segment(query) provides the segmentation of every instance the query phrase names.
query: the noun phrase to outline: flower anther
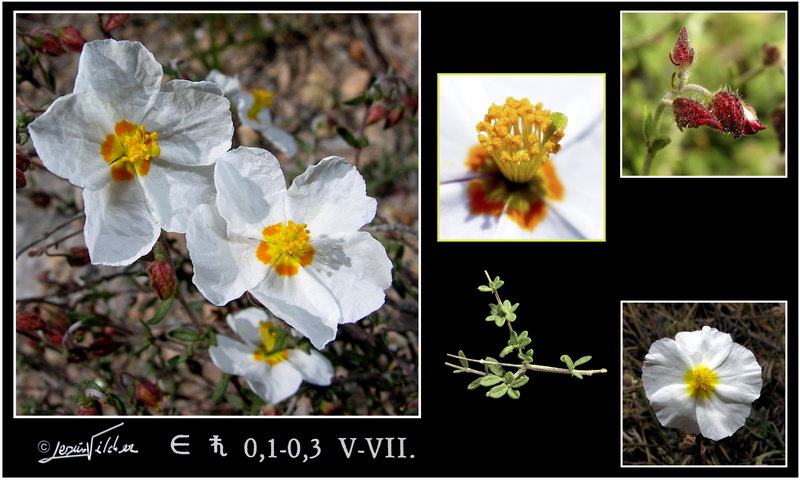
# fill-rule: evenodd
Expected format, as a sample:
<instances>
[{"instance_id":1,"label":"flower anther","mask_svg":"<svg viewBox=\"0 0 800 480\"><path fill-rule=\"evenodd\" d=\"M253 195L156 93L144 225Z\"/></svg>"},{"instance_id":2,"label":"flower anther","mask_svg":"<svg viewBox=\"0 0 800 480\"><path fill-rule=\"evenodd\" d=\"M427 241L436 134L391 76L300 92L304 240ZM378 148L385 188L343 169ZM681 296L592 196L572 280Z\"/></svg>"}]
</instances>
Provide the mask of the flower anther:
<instances>
[{"instance_id":1,"label":"flower anther","mask_svg":"<svg viewBox=\"0 0 800 480\"><path fill-rule=\"evenodd\" d=\"M125 181L133 179L137 175L146 177L150 168L151 159L160 155L160 147L157 140L158 132L147 132L145 125L137 125L123 120L116 123L114 133L108 134L100 147L100 152L104 160L111 165L110 169L113 180L118 181Z\"/></svg>"}]
</instances>

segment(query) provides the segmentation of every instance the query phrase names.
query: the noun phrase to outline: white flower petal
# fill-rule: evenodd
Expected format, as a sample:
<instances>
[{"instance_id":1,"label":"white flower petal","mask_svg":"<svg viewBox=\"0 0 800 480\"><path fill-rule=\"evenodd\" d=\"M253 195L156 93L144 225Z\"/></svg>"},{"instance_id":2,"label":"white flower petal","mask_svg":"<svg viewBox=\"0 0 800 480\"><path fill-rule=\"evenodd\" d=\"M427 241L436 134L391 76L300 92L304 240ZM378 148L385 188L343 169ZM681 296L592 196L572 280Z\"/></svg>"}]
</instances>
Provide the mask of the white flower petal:
<instances>
[{"instance_id":1,"label":"white flower petal","mask_svg":"<svg viewBox=\"0 0 800 480\"><path fill-rule=\"evenodd\" d=\"M241 87L240 82L237 76L227 76L216 70L211 70L205 80L218 84L223 91L225 95L237 91L241 91Z\"/></svg>"},{"instance_id":2,"label":"white flower petal","mask_svg":"<svg viewBox=\"0 0 800 480\"><path fill-rule=\"evenodd\" d=\"M83 187L87 177L93 173L108 166L100 153L100 146L108 133L114 133L114 124L106 111L91 92L64 95L51 104L47 111L29 125L29 132L37 153L47 168L57 176L65 178L78 187Z\"/></svg>"},{"instance_id":3,"label":"white flower petal","mask_svg":"<svg viewBox=\"0 0 800 480\"><path fill-rule=\"evenodd\" d=\"M284 199L286 190L284 176L277 159L269 152L262 149L246 147L240 147L223 155L217 162L214 178L217 188L217 207L221 216L227 221L227 228L229 232L255 239L262 238L261 232L265 227L286 221L284 206Z\"/></svg>"},{"instance_id":4,"label":"white flower petal","mask_svg":"<svg viewBox=\"0 0 800 480\"><path fill-rule=\"evenodd\" d=\"M297 223L306 223L312 237L352 232L359 229L374 218L376 211L376 200L366 195L366 183L355 167L341 157L327 157L315 165L311 166L302 174L295 178L286 195L286 218Z\"/></svg>"},{"instance_id":5,"label":"white flower petal","mask_svg":"<svg viewBox=\"0 0 800 480\"><path fill-rule=\"evenodd\" d=\"M738 343L733 343L730 353L724 363L714 370L719 377L719 382L715 388L715 393L723 397L725 401L745 403L749 404L759 398L762 386L762 369L752 352Z\"/></svg>"},{"instance_id":6,"label":"white flower petal","mask_svg":"<svg viewBox=\"0 0 800 480\"><path fill-rule=\"evenodd\" d=\"M697 400L688 394L688 390L685 384L672 384L661 388L652 394L648 394L648 398L659 421L663 426L680 429L688 433L695 434L701 431L700 427L698 423Z\"/></svg>"},{"instance_id":7,"label":"white flower petal","mask_svg":"<svg viewBox=\"0 0 800 480\"><path fill-rule=\"evenodd\" d=\"M268 267L257 259L255 255L258 241L236 236L228 236L225 223L213 206L205 204L198 207L191 216L187 225L186 242L194 267L193 282L201 293L213 304L221 306L237 298L260 282L266 274Z\"/></svg>"},{"instance_id":8,"label":"white flower petal","mask_svg":"<svg viewBox=\"0 0 800 480\"><path fill-rule=\"evenodd\" d=\"M705 437L716 441L730 436L743 426L746 421L751 409L750 403L746 403L728 402L723 398L717 395L712 395L710 399L702 397L697 400L697 418L699 425L700 431Z\"/></svg>"},{"instance_id":9,"label":"white flower petal","mask_svg":"<svg viewBox=\"0 0 800 480\"><path fill-rule=\"evenodd\" d=\"M392 264L387 255L383 245L366 232L355 232L344 236L315 239L311 242L315 249L314 261L304 268L334 296L342 315L338 323L350 323L360 320L382 306L385 299L384 291L391 285L392 278L391 274Z\"/></svg>"},{"instance_id":10,"label":"white flower petal","mask_svg":"<svg viewBox=\"0 0 800 480\"><path fill-rule=\"evenodd\" d=\"M170 164L160 159L153 159L148 175L138 177L142 185L153 215L157 218L163 229L169 232L185 233L188 219L197 206L206 203L212 203L214 199L215 189L213 182L214 167L210 165L193 167Z\"/></svg>"},{"instance_id":11,"label":"white flower petal","mask_svg":"<svg viewBox=\"0 0 800 480\"><path fill-rule=\"evenodd\" d=\"M302 381L302 375L293 365L288 362L284 361L272 367L262 361L266 368L262 371L249 373L246 377L251 388L264 400L270 404L275 404L284 400L295 393L299 387Z\"/></svg>"},{"instance_id":12,"label":"white flower petal","mask_svg":"<svg viewBox=\"0 0 800 480\"><path fill-rule=\"evenodd\" d=\"M531 230L523 228L510 217L506 214L502 214L498 219L496 228L493 237L497 239L520 240L566 240L585 239L586 237L559 212L562 205L560 202L546 200L546 212L544 218Z\"/></svg>"},{"instance_id":13,"label":"white flower petal","mask_svg":"<svg viewBox=\"0 0 800 480\"><path fill-rule=\"evenodd\" d=\"M162 159L174 164L191 166L212 164L230 148L233 129L229 102L223 95L219 86L211 82L191 82L183 80L174 80L162 86L155 98L155 102L142 121L148 130L157 132Z\"/></svg>"},{"instance_id":14,"label":"white flower petal","mask_svg":"<svg viewBox=\"0 0 800 480\"><path fill-rule=\"evenodd\" d=\"M497 228L499 217L488 215L474 215L470 213L467 191L468 182L458 182L440 185L439 238L443 240L470 240L493 239Z\"/></svg>"},{"instance_id":15,"label":"white flower petal","mask_svg":"<svg viewBox=\"0 0 800 480\"><path fill-rule=\"evenodd\" d=\"M301 373L304 380L312 384L324 386L330 385L331 380L334 374L334 370L330 361L318 351L312 349L309 354L299 349L290 349L288 361Z\"/></svg>"},{"instance_id":16,"label":"white flower petal","mask_svg":"<svg viewBox=\"0 0 800 480\"><path fill-rule=\"evenodd\" d=\"M289 157L294 157L297 153L297 144L293 136L287 132L273 125L266 125L259 130L262 134L270 143L274 145L282 152Z\"/></svg>"},{"instance_id":17,"label":"white flower petal","mask_svg":"<svg viewBox=\"0 0 800 480\"><path fill-rule=\"evenodd\" d=\"M251 345L258 346L262 345L262 340L259 334L260 322L269 320L267 312L259 308L251 307L232 314L227 315L226 320L231 329L241 338Z\"/></svg>"},{"instance_id":18,"label":"white flower petal","mask_svg":"<svg viewBox=\"0 0 800 480\"><path fill-rule=\"evenodd\" d=\"M84 230L85 239L92 263L114 266L128 265L150 251L160 235L161 229L158 222L149 211L143 189L136 179L125 181L112 181L109 169L103 169L90 176L83 191L86 219Z\"/></svg>"},{"instance_id":19,"label":"white flower petal","mask_svg":"<svg viewBox=\"0 0 800 480\"><path fill-rule=\"evenodd\" d=\"M254 350L250 347L223 335L216 335L217 346L209 346L209 353L214 363L225 373L231 375L243 376L252 372L257 361L253 357Z\"/></svg>"},{"instance_id":20,"label":"white flower petal","mask_svg":"<svg viewBox=\"0 0 800 480\"><path fill-rule=\"evenodd\" d=\"M689 354L693 366L703 365L712 370L716 370L728 357L733 346L733 342L729 334L721 332L715 328L704 326L701 331L687 332L680 332L676 334L675 341L679 343Z\"/></svg>"},{"instance_id":21,"label":"white flower petal","mask_svg":"<svg viewBox=\"0 0 800 480\"><path fill-rule=\"evenodd\" d=\"M163 70L152 54L140 42L118 41L109 39L92 41L85 44L80 58L78 71L74 86L74 93L83 92L93 92L102 103L110 106L116 114L114 121L126 120L140 125L142 117L152 104L160 86Z\"/></svg>"},{"instance_id":22,"label":"white flower petal","mask_svg":"<svg viewBox=\"0 0 800 480\"><path fill-rule=\"evenodd\" d=\"M688 354L678 342L669 338L665 338L657 341L652 344L642 367L642 379L644 388L647 395L652 400L652 396L661 389L676 384L680 384L687 388L684 377L686 372L695 367L690 362Z\"/></svg>"},{"instance_id":23,"label":"white flower petal","mask_svg":"<svg viewBox=\"0 0 800 480\"><path fill-rule=\"evenodd\" d=\"M315 279L302 267L297 274L289 277L277 275L274 270L270 270L265 280L249 291L276 316L280 318L311 340L312 344L318 349L322 349L327 343L335 338L338 326L342 319L340 307L336 302L331 291Z\"/></svg>"},{"instance_id":24,"label":"white flower petal","mask_svg":"<svg viewBox=\"0 0 800 480\"><path fill-rule=\"evenodd\" d=\"M262 108L256 115L257 121L249 118L247 114L253 105L254 101L253 95L248 93L241 93L235 96L236 102L235 104L241 123L246 126L252 129L260 132L264 127L272 125L272 116L269 108Z\"/></svg>"}]
</instances>

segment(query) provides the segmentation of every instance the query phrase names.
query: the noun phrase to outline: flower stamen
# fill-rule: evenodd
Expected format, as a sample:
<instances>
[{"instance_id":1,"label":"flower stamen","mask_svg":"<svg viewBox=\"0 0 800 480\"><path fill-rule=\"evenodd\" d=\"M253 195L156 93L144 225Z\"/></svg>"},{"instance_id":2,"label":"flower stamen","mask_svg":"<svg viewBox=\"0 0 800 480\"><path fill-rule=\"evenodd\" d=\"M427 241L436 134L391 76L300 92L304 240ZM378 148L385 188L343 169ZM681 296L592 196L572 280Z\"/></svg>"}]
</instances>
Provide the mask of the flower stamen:
<instances>
[{"instance_id":1,"label":"flower stamen","mask_svg":"<svg viewBox=\"0 0 800 480\"><path fill-rule=\"evenodd\" d=\"M254 98L254 102L246 114L248 118L258 123L262 122L256 117L264 108L268 108L272 106L274 93L259 89L257 89L252 92Z\"/></svg>"},{"instance_id":2,"label":"flower stamen","mask_svg":"<svg viewBox=\"0 0 800 480\"><path fill-rule=\"evenodd\" d=\"M263 263L272 265L274 271L282 276L293 276L297 274L300 267L305 267L313 262L315 251L313 246L309 243L310 233L306 224L296 224L290 220L285 223L277 223L263 229L262 234L264 239L257 248L256 257Z\"/></svg>"},{"instance_id":3,"label":"flower stamen","mask_svg":"<svg viewBox=\"0 0 800 480\"><path fill-rule=\"evenodd\" d=\"M148 174L152 158L160 156L160 147L157 141L158 137L158 132L147 132L145 125L137 125L124 120L115 124L114 133L108 134L100 147L100 152L106 162L110 164L112 179L116 181L129 181L137 175L144 176Z\"/></svg>"},{"instance_id":4,"label":"flower stamen","mask_svg":"<svg viewBox=\"0 0 800 480\"><path fill-rule=\"evenodd\" d=\"M281 349L274 352L279 337L279 333L272 322L261 321L259 325L259 336L263 343L254 351L253 356L256 361L262 361L274 366L288 358L288 349Z\"/></svg>"},{"instance_id":5,"label":"flower stamen","mask_svg":"<svg viewBox=\"0 0 800 480\"><path fill-rule=\"evenodd\" d=\"M690 396L697 398L701 396L707 399L711 398L719 379L718 375L713 371L707 367L700 365L686 372L684 378Z\"/></svg>"}]
</instances>

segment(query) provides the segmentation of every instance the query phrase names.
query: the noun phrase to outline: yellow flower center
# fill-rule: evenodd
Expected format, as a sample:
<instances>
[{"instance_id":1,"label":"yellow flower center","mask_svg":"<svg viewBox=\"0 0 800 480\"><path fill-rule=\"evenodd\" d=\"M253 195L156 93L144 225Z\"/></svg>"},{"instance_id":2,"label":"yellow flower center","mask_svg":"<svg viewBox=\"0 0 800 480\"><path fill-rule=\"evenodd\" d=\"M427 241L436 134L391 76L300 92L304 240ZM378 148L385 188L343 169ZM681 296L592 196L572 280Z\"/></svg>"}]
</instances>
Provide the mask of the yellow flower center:
<instances>
[{"instance_id":1,"label":"yellow flower center","mask_svg":"<svg viewBox=\"0 0 800 480\"><path fill-rule=\"evenodd\" d=\"M265 241L261 241L256 251L256 257L263 263L272 265L274 271L282 276L292 276L297 274L300 266L305 267L313 262L315 251L313 246L309 243L310 237L306 224L296 224L290 220L285 223L277 223L263 229L262 234Z\"/></svg>"},{"instance_id":2,"label":"yellow flower center","mask_svg":"<svg viewBox=\"0 0 800 480\"><path fill-rule=\"evenodd\" d=\"M246 114L248 118L256 122L261 123L257 116L264 108L268 108L272 105L274 93L259 89L257 89L252 92L254 98L254 102Z\"/></svg>"},{"instance_id":3,"label":"yellow flower center","mask_svg":"<svg viewBox=\"0 0 800 480\"><path fill-rule=\"evenodd\" d=\"M158 132L148 132L144 125L137 125L124 120L115 124L114 133L108 134L100 147L100 152L104 160L110 164L112 179L116 181L129 181L137 175L146 176L149 171L151 159L160 155L160 147L157 141L158 137Z\"/></svg>"},{"instance_id":4,"label":"yellow flower center","mask_svg":"<svg viewBox=\"0 0 800 480\"><path fill-rule=\"evenodd\" d=\"M704 366L700 365L686 372L684 378L687 385L689 395L696 398L702 396L708 399L713 394L715 387L719 381L718 375L708 368Z\"/></svg>"},{"instance_id":5,"label":"yellow flower center","mask_svg":"<svg viewBox=\"0 0 800 480\"><path fill-rule=\"evenodd\" d=\"M283 349L274 351L277 340L279 335L277 329L272 322L267 322L261 321L259 327L259 335L263 343L254 351L253 356L256 361L262 361L274 366L288 358L288 349Z\"/></svg>"},{"instance_id":6,"label":"yellow flower center","mask_svg":"<svg viewBox=\"0 0 800 480\"><path fill-rule=\"evenodd\" d=\"M553 124L552 115L559 115L565 119L562 114L553 114L548 110L542 110L542 102L532 106L527 98L518 101L509 96L503 106L493 104L482 122L477 124L478 140L494 160L502 174L511 181L517 183L525 183L531 180L541 166L549 160L549 156L560 151L561 147L558 142L564 137L563 124L559 130Z\"/></svg>"}]
</instances>

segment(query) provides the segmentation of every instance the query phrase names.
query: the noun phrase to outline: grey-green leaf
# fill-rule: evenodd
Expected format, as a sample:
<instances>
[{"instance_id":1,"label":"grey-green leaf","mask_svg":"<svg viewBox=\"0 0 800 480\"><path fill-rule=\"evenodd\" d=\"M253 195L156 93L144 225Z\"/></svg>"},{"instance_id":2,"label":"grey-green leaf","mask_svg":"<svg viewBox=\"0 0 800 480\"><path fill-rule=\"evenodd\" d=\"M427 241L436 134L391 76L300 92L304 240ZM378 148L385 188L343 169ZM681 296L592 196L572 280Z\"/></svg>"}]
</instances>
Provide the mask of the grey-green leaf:
<instances>
[{"instance_id":1,"label":"grey-green leaf","mask_svg":"<svg viewBox=\"0 0 800 480\"><path fill-rule=\"evenodd\" d=\"M514 347L512 346L506 346L501 352L499 356L502 358L509 354L510 353L514 350Z\"/></svg>"},{"instance_id":2,"label":"grey-green leaf","mask_svg":"<svg viewBox=\"0 0 800 480\"><path fill-rule=\"evenodd\" d=\"M502 366L492 363L494 364L488 364L489 370L496 375L503 375L504 371L502 367ZM497 362L497 360L492 357L486 357L485 360L489 362Z\"/></svg>"},{"instance_id":3,"label":"grey-green leaf","mask_svg":"<svg viewBox=\"0 0 800 480\"><path fill-rule=\"evenodd\" d=\"M503 379L507 384L510 384L514 379L514 374L511 372L506 372Z\"/></svg>"},{"instance_id":4,"label":"grey-green leaf","mask_svg":"<svg viewBox=\"0 0 800 480\"><path fill-rule=\"evenodd\" d=\"M491 386L496 385L502 382L504 380L499 376L490 374L480 378L480 385L487 387Z\"/></svg>"},{"instance_id":5,"label":"grey-green leaf","mask_svg":"<svg viewBox=\"0 0 800 480\"><path fill-rule=\"evenodd\" d=\"M498 317L496 321L495 319L495 322L498 327L502 327L505 323L506 320L505 317Z\"/></svg>"},{"instance_id":6,"label":"grey-green leaf","mask_svg":"<svg viewBox=\"0 0 800 480\"><path fill-rule=\"evenodd\" d=\"M656 152L664 148L671 142L671 138L664 136L658 136L651 141L651 151Z\"/></svg>"},{"instance_id":7,"label":"grey-green leaf","mask_svg":"<svg viewBox=\"0 0 800 480\"><path fill-rule=\"evenodd\" d=\"M199 340L202 336L192 329L182 327L171 331L168 335L172 338L180 341L187 342L193 342Z\"/></svg>"},{"instance_id":8,"label":"grey-green leaf","mask_svg":"<svg viewBox=\"0 0 800 480\"><path fill-rule=\"evenodd\" d=\"M566 364L569 370L573 370L574 366L572 361L570 357L569 356L565 354L560 357L561 361Z\"/></svg>"},{"instance_id":9,"label":"grey-green leaf","mask_svg":"<svg viewBox=\"0 0 800 480\"><path fill-rule=\"evenodd\" d=\"M478 287L478 290L482 292L491 292L492 290L492 288L488 286L482 285Z\"/></svg>"},{"instance_id":10,"label":"grey-green leaf","mask_svg":"<svg viewBox=\"0 0 800 480\"><path fill-rule=\"evenodd\" d=\"M467 386L468 390L473 390L481 386L481 381L482 381L484 377L480 377L472 382Z\"/></svg>"},{"instance_id":11,"label":"grey-green leaf","mask_svg":"<svg viewBox=\"0 0 800 480\"><path fill-rule=\"evenodd\" d=\"M462 349L458 351L459 361L462 367L468 367L469 365L468 361L463 357L466 357Z\"/></svg>"},{"instance_id":12,"label":"grey-green leaf","mask_svg":"<svg viewBox=\"0 0 800 480\"><path fill-rule=\"evenodd\" d=\"M582 375L579 373L575 371L572 371L571 374L579 379L583 379Z\"/></svg>"},{"instance_id":13,"label":"grey-green leaf","mask_svg":"<svg viewBox=\"0 0 800 480\"><path fill-rule=\"evenodd\" d=\"M644 107L643 124L643 136L647 145L650 145L650 140L653 123L653 117L647 105L645 103Z\"/></svg>"},{"instance_id":14,"label":"grey-green leaf","mask_svg":"<svg viewBox=\"0 0 800 480\"><path fill-rule=\"evenodd\" d=\"M518 400L520 396L520 392L519 391L509 387L508 392L507 392L509 397L516 400L517 398Z\"/></svg>"},{"instance_id":15,"label":"grey-green leaf","mask_svg":"<svg viewBox=\"0 0 800 480\"><path fill-rule=\"evenodd\" d=\"M487 391L487 396L494 398L499 398L503 396L507 393L508 389L508 385L502 384L503 385L498 385L494 387L488 392Z\"/></svg>"},{"instance_id":16,"label":"grey-green leaf","mask_svg":"<svg viewBox=\"0 0 800 480\"><path fill-rule=\"evenodd\" d=\"M531 379L528 377L523 375L515 380L510 384L511 387L518 388L526 384Z\"/></svg>"},{"instance_id":17,"label":"grey-green leaf","mask_svg":"<svg viewBox=\"0 0 800 480\"><path fill-rule=\"evenodd\" d=\"M580 358L574 362L574 366L576 367L580 365L584 364L591 360L592 357L590 356L585 356Z\"/></svg>"}]
</instances>

